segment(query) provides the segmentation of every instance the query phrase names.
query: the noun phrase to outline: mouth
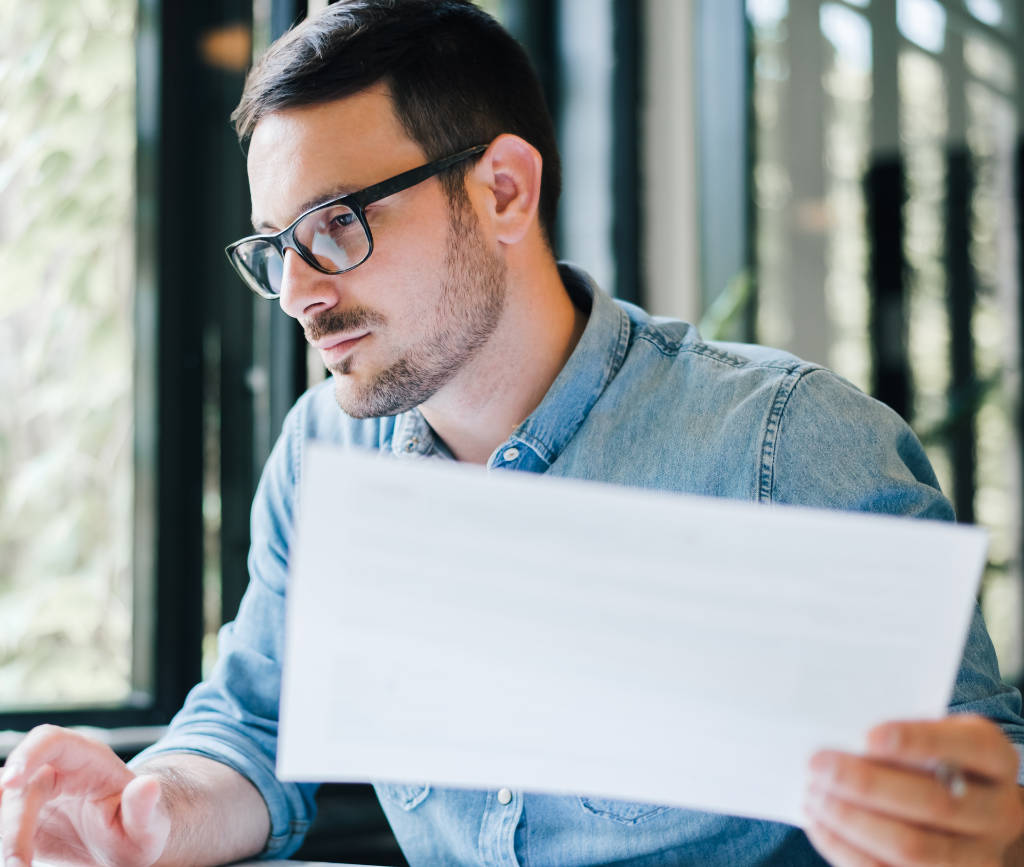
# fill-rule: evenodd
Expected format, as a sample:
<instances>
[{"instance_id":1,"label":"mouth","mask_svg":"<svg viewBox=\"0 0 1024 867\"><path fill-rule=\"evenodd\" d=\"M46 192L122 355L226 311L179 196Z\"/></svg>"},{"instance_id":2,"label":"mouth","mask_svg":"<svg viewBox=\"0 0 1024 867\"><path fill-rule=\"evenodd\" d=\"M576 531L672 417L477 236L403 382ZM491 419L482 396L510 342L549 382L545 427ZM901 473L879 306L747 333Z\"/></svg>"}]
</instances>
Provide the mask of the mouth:
<instances>
[{"instance_id":1,"label":"mouth","mask_svg":"<svg viewBox=\"0 0 1024 867\"><path fill-rule=\"evenodd\" d=\"M333 335L318 341L314 345L320 352L323 360L328 366L341 360L362 340L370 334L370 332L364 332L353 335Z\"/></svg>"}]
</instances>

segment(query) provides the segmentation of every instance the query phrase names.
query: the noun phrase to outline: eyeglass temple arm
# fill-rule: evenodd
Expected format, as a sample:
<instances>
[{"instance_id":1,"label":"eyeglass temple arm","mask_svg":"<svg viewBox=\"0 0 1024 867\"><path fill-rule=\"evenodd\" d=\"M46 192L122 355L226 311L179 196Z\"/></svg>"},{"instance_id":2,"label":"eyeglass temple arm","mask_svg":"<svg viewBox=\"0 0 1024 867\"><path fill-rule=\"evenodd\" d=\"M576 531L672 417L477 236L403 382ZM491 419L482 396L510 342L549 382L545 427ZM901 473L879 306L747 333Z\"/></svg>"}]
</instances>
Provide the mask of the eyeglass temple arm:
<instances>
[{"instance_id":1,"label":"eyeglass temple arm","mask_svg":"<svg viewBox=\"0 0 1024 867\"><path fill-rule=\"evenodd\" d=\"M348 197L352 203L362 207L413 186L445 170L458 163L483 153L490 145L482 144L467 149L447 157L407 171L387 180L366 188Z\"/></svg>"}]
</instances>

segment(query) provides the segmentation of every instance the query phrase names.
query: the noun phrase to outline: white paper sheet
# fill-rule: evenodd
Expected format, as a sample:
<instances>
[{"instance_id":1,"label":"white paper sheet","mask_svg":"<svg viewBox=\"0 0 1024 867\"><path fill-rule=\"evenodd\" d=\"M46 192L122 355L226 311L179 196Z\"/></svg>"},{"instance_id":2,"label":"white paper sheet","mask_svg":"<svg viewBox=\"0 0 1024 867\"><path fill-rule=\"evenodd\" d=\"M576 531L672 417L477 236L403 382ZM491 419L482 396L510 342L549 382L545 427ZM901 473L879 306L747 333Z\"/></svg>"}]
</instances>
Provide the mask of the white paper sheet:
<instances>
[{"instance_id":1,"label":"white paper sheet","mask_svg":"<svg viewBox=\"0 0 1024 867\"><path fill-rule=\"evenodd\" d=\"M747 504L579 482L428 460L400 460L311 444L304 467L297 546L290 580L278 771L282 779L316 781L396 780L447 785L579 793L700 808L800 824L806 762L818 747L862 750L867 729L886 719L936 718L944 713L962 651L987 546L983 530L943 523Z\"/></svg>"}]
</instances>

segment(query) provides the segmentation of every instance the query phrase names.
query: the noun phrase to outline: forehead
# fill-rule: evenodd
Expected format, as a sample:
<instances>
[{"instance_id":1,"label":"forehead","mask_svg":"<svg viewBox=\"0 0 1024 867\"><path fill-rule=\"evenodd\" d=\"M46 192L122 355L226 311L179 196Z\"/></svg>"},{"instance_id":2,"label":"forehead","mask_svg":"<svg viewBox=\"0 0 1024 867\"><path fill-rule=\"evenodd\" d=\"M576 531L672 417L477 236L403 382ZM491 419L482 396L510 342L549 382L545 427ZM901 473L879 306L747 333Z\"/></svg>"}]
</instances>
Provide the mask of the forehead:
<instances>
[{"instance_id":1,"label":"forehead","mask_svg":"<svg viewBox=\"0 0 1024 867\"><path fill-rule=\"evenodd\" d=\"M378 86L345 98L312 106L286 109L265 115L256 125L250 144L247 162L254 218L267 225L281 228L297 217L303 203L362 188L425 162L422 150L405 132L394 112L387 87Z\"/></svg>"}]
</instances>

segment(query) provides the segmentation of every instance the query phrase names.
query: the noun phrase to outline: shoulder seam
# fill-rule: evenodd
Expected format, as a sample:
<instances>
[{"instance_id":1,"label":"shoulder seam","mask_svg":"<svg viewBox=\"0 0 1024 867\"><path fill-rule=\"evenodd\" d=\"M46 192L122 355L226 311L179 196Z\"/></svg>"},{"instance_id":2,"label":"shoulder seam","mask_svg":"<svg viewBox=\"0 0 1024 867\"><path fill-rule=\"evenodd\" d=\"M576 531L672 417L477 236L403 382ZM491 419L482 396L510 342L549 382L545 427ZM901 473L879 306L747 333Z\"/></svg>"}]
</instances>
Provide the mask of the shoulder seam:
<instances>
[{"instance_id":1,"label":"shoulder seam","mask_svg":"<svg viewBox=\"0 0 1024 867\"><path fill-rule=\"evenodd\" d=\"M762 361L745 358L714 347L702 341L686 344L679 342L670 344L660 339L657 332L646 328L637 331L636 338L648 342L663 355L667 357L676 357L683 353L697 355L736 368L748 366L764 370L774 370L788 374L804 367L811 369L824 369L817 365L797 359L790 361Z\"/></svg>"},{"instance_id":2,"label":"shoulder seam","mask_svg":"<svg viewBox=\"0 0 1024 867\"><path fill-rule=\"evenodd\" d=\"M772 503L775 463L777 453L782 419L791 397L796 387L808 374L825 369L815 364L803 362L787 371L787 375L781 379L765 424L760 455L758 487L756 499L758 503Z\"/></svg>"}]
</instances>

